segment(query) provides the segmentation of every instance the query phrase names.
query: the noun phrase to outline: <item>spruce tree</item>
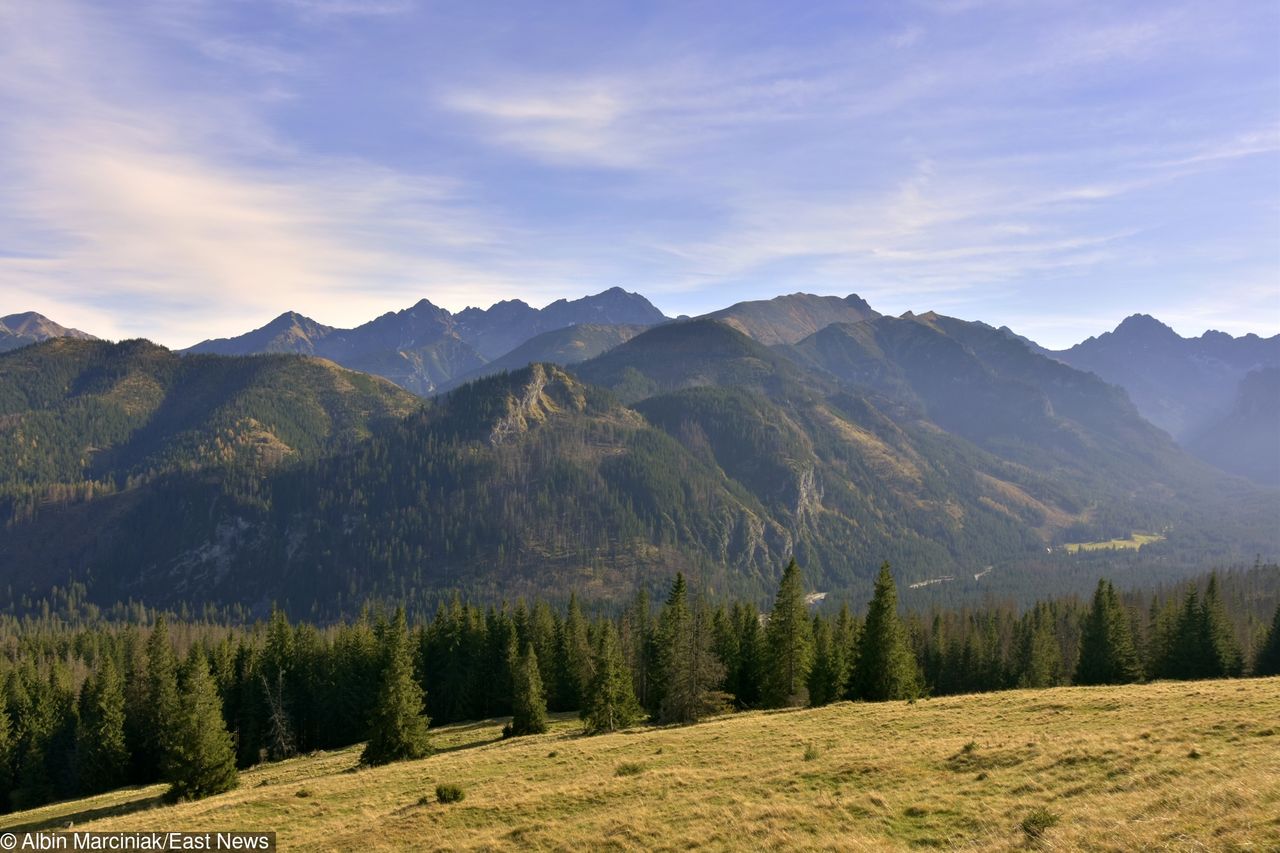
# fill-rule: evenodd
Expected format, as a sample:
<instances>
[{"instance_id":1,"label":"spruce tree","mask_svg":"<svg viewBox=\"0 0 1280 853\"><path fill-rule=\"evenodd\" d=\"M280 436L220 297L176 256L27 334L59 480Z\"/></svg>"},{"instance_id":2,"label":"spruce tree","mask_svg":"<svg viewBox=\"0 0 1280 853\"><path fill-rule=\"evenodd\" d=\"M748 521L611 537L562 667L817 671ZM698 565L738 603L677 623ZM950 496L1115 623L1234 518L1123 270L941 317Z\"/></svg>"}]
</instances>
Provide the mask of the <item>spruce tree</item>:
<instances>
[{"instance_id":1,"label":"spruce tree","mask_svg":"<svg viewBox=\"0 0 1280 853\"><path fill-rule=\"evenodd\" d=\"M1055 686L1061 683L1063 672L1062 653L1054 628L1053 614L1045 604L1037 604L1033 611L1025 615L1020 626L1017 671L1017 686L1024 688L1041 688Z\"/></svg>"},{"instance_id":2,"label":"spruce tree","mask_svg":"<svg viewBox=\"0 0 1280 853\"><path fill-rule=\"evenodd\" d=\"M812 629L807 615L801 571L793 557L784 571L765 631L768 666L765 685L765 701L771 708L805 703L807 689L806 680L812 663L813 649Z\"/></svg>"},{"instance_id":3,"label":"spruce tree","mask_svg":"<svg viewBox=\"0 0 1280 853\"><path fill-rule=\"evenodd\" d=\"M272 612L267 632L266 643L259 662L258 685L261 690L260 707L264 713L263 737L268 759L275 762L291 756L295 753L295 725L290 710L293 703L288 688L289 677L295 661L293 632L283 611L277 609Z\"/></svg>"},{"instance_id":4,"label":"spruce tree","mask_svg":"<svg viewBox=\"0 0 1280 853\"><path fill-rule=\"evenodd\" d=\"M1280 604L1278 604L1269 630L1255 658L1252 673L1259 677L1280 675Z\"/></svg>"},{"instance_id":5,"label":"spruce tree","mask_svg":"<svg viewBox=\"0 0 1280 853\"><path fill-rule=\"evenodd\" d=\"M93 675L83 683L80 695L76 737L78 773L82 790L87 793L95 793L119 787L126 782L130 759L125 738L125 703L122 680L110 654L103 654Z\"/></svg>"},{"instance_id":6,"label":"spruce tree","mask_svg":"<svg viewBox=\"0 0 1280 853\"><path fill-rule=\"evenodd\" d=\"M540 734L547 731L547 705L536 651L532 642L526 644L523 651L513 668L512 720L504 730L504 737Z\"/></svg>"},{"instance_id":7,"label":"spruce tree","mask_svg":"<svg viewBox=\"0 0 1280 853\"><path fill-rule=\"evenodd\" d=\"M571 593L565 620L561 625L557 645L556 663L558 707L564 710L580 710L584 708L585 694L593 678L592 664L593 654L588 635L587 624L577 600L576 593Z\"/></svg>"},{"instance_id":8,"label":"spruce tree","mask_svg":"<svg viewBox=\"0 0 1280 853\"><path fill-rule=\"evenodd\" d=\"M1166 652L1164 663L1159 672L1161 677L1184 680L1205 678L1212 674L1212 662L1210 652L1205 641L1203 612L1197 589L1192 583L1188 588L1175 622L1171 641Z\"/></svg>"},{"instance_id":9,"label":"spruce tree","mask_svg":"<svg viewBox=\"0 0 1280 853\"><path fill-rule=\"evenodd\" d=\"M404 610L399 608L391 622L380 620L376 634L380 650L380 680L370 718L369 739L361 757L362 764L379 765L395 761L420 758L430 753L431 749L428 733L428 719L424 712L424 696L422 688L414 678L413 658Z\"/></svg>"},{"instance_id":10,"label":"spruce tree","mask_svg":"<svg viewBox=\"0 0 1280 853\"><path fill-rule=\"evenodd\" d=\"M741 661L740 637L737 631L733 618L724 605L719 605L714 612L712 621L713 641L713 651L725 667L725 676L721 688L728 694L737 697L740 691Z\"/></svg>"},{"instance_id":11,"label":"spruce tree","mask_svg":"<svg viewBox=\"0 0 1280 853\"><path fill-rule=\"evenodd\" d=\"M906 629L898 615L896 588L891 574L889 562L884 562L881 567L859 641L851 692L853 698L868 701L882 701L917 698L921 688L917 664L908 644Z\"/></svg>"},{"instance_id":12,"label":"spruce tree","mask_svg":"<svg viewBox=\"0 0 1280 853\"><path fill-rule=\"evenodd\" d=\"M1129 619L1111 583L1101 578L1095 591L1090 610L1085 619L1081 633L1079 657L1075 671L1074 683L1081 685L1122 684L1137 681L1142 674L1134 646Z\"/></svg>"},{"instance_id":13,"label":"spruce tree","mask_svg":"<svg viewBox=\"0 0 1280 853\"><path fill-rule=\"evenodd\" d=\"M1244 664L1242 649L1236 640L1222 602L1217 573L1213 572L1210 577L1201 606L1201 632L1205 649L1204 653L1208 664L1208 677L1238 677L1243 674Z\"/></svg>"},{"instance_id":14,"label":"spruce tree","mask_svg":"<svg viewBox=\"0 0 1280 853\"><path fill-rule=\"evenodd\" d=\"M631 677L623 661L616 630L611 622L606 622L599 632L594 663L594 674L585 699L585 704L581 714L587 734L615 731L633 725L644 715L635 697Z\"/></svg>"},{"instance_id":15,"label":"spruce tree","mask_svg":"<svg viewBox=\"0 0 1280 853\"><path fill-rule=\"evenodd\" d=\"M766 663L766 657L764 635L759 611L754 604L748 602L734 608L734 620L739 636L739 661L740 671L738 679L740 692L738 697L739 705L745 708L757 708L762 704L764 674Z\"/></svg>"},{"instance_id":16,"label":"spruce tree","mask_svg":"<svg viewBox=\"0 0 1280 853\"><path fill-rule=\"evenodd\" d=\"M817 616L813 624L814 650L813 663L808 676L809 705L816 707L828 704L840 698L842 694L844 677L842 658L835 644L831 626L824 620Z\"/></svg>"},{"instance_id":17,"label":"spruce tree","mask_svg":"<svg viewBox=\"0 0 1280 853\"><path fill-rule=\"evenodd\" d=\"M0 813L6 813L11 810L10 796L13 780L12 770L14 759L14 743L13 732L8 711L2 697L0 697Z\"/></svg>"},{"instance_id":18,"label":"spruce tree","mask_svg":"<svg viewBox=\"0 0 1280 853\"><path fill-rule=\"evenodd\" d=\"M856 667L857 657L861 634L861 624L850 612L846 601L842 606L833 626L833 654L837 655L841 665L842 679L836 699L851 698L851 683Z\"/></svg>"},{"instance_id":19,"label":"spruce tree","mask_svg":"<svg viewBox=\"0 0 1280 853\"><path fill-rule=\"evenodd\" d=\"M631 673L636 697L642 708L651 713L653 709L649 703L650 679L653 669L651 658L653 650L653 624L648 591L641 586L633 605L623 617L621 640L628 669Z\"/></svg>"},{"instance_id":20,"label":"spruce tree","mask_svg":"<svg viewBox=\"0 0 1280 853\"><path fill-rule=\"evenodd\" d=\"M145 739L143 743L144 765L152 769L148 775L153 778L165 778L172 770L171 764L174 745L176 721L179 713L178 670L177 658L170 642L165 616L158 616L146 643L147 688L146 693L146 720Z\"/></svg>"},{"instance_id":21,"label":"spruce tree","mask_svg":"<svg viewBox=\"0 0 1280 853\"><path fill-rule=\"evenodd\" d=\"M657 631L658 685L661 701L657 718L663 723L691 723L723 707L727 698L717 687L723 682L724 669L712 651L713 634L710 623L711 619L704 602L699 601L690 607L686 582L682 573L678 573L660 617Z\"/></svg>"},{"instance_id":22,"label":"spruce tree","mask_svg":"<svg viewBox=\"0 0 1280 853\"><path fill-rule=\"evenodd\" d=\"M1178 634L1179 608L1175 600L1170 599L1161 604L1157 596L1153 596L1149 611L1148 628L1147 656L1145 671L1150 679L1166 677L1174 659L1174 648Z\"/></svg>"},{"instance_id":23,"label":"spruce tree","mask_svg":"<svg viewBox=\"0 0 1280 853\"><path fill-rule=\"evenodd\" d=\"M166 797L171 800L194 800L231 790L239 783L232 740L223 719L221 703L204 655L197 648L193 648L183 669L180 704L170 742L167 780L171 785Z\"/></svg>"}]
</instances>

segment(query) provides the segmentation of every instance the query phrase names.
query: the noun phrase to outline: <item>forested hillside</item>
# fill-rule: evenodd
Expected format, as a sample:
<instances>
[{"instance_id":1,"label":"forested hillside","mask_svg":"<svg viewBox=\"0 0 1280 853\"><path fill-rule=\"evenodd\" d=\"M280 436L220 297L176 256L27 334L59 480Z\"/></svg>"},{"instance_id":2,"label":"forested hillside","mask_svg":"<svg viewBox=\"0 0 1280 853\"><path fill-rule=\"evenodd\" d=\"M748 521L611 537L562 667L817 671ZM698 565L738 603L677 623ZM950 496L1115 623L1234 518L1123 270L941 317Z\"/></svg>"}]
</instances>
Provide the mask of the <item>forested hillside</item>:
<instances>
[{"instance_id":1,"label":"forested hillside","mask_svg":"<svg viewBox=\"0 0 1280 853\"><path fill-rule=\"evenodd\" d=\"M402 417L419 405L416 399L387 382L315 359L274 356L234 359L208 356L183 358L146 341L107 342L60 338L0 356L0 503L8 528L33 518L41 504L59 504L131 490L170 474L214 471L227 490L252 494L259 479L285 462L313 458L368 439L375 423Z\"/></svg>"},{"instance_id":2,"label":"forested hillside","mask_svg":"<svg viewBox=\"0 0 1280 853\"><path fill-rule=\"evenodd\" d=\"M699 573L713 591L759 597L774 584L778 565L795 555L825 592L866 592L874 565L889 558L909 585L975 578L937 591L945 597L1001 589L1021 597L1036 588L1031 571L1075 591L1103 570L1159 578L1275 554L1277 495L1220 475L1189 457L1139 417L1120 390L1032 351L1024 343L981 324L928 315L830 326L796 345L770 348L715 320L660 325L571 370L540 364L469 383L411 413L413 399L380 381L299 357L181 358L142 342L112 345L61 340L12 354L0 364L7 391L10 517L0 548L11 600L33 600L53 586L82 581L99 601L239 603L265 610L273 601L301 613L347 613L372 596L422 603L451 588L487 599L575 587L587 598L617 600L682 568ZM1149 531L1140 552L1069 554L1064 544L1128 539L1132 531Z\"/></svg>"}]
</instances>

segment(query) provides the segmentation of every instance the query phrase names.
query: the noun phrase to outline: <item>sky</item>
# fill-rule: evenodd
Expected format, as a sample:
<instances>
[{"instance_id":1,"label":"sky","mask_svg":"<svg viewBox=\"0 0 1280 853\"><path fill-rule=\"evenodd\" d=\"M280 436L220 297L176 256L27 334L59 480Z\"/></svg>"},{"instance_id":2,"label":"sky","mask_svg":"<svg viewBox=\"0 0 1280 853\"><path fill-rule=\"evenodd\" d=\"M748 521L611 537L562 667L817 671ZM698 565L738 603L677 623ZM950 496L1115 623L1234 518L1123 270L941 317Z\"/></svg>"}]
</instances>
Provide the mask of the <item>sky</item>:
<instances>
[{"instance_id":1,"label":"sky","mask_svg":"<svg viewBox=\"0 0 1280 853\"><path fill-rule=\"evenodd\" d=\"M1264 2L1094 2L1090 0L895 0L891 2L444 2L428 0L0 0L0 315L30 309L106 338L145 337L174 347L249 330L290 309L331 325L351 326L425 298L452 310L518 297L536 306L617 286L642 293L672 317L790 292L861 295L883 313L930 310L1010 327L1050 347L1065 347L1143 311L1183 332L1280 333L1280 3Z\"/></svg>"}]
</instances>

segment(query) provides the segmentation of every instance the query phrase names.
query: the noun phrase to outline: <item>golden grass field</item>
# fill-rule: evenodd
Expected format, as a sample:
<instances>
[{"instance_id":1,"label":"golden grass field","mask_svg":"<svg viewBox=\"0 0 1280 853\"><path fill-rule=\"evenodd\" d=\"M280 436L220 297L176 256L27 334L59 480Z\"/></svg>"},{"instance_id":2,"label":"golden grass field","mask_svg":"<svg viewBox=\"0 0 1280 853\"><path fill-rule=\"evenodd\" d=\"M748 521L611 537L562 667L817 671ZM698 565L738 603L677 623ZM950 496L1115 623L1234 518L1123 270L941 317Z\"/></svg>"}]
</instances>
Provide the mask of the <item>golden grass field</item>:
<instances>
[{"instance_id":1,"label":"golden grass field","mask_svg":"<svg viewBox=\"0 0 1280 853\"><path fill-rule=\"evenodd\" d=\"M595 850L770 849L880 850L931 847L983 850L1280 850L1280 678L1010 692L881 704L842 703L821 709L735 714L690 727L640 728L608 736L582 737L575 720L560 718L546 735L503 742L497 739L502 721L445 727L435 734L439 752L424 760L371 769L358 767L359 748L298 758L244 772L239 790L200 802L160 807L161 786L137 788L0 818L0 829L41 827L104 830L277 830L280 850L527 849ZM1060 817L1036 842L1019 825L1038 806ZM434 801L436 784L461 784L466 800L447 806Z\"/></svg>"},{"instance_id":2,"label":"golden grass field","mask_svg":"<svg viewBox=\"0 0 1280 853\"><path fill-rule=\"evenodd\" d=\"M1142 546L1155 542L1162 541L1166 538L1163 534L1158 534L1135 532L1129 538L1085 543L1068 543L1063 546L1068 552L1073 554L1082 551L1119 550L1140 550Z\"/></svg>"}]
</instances>

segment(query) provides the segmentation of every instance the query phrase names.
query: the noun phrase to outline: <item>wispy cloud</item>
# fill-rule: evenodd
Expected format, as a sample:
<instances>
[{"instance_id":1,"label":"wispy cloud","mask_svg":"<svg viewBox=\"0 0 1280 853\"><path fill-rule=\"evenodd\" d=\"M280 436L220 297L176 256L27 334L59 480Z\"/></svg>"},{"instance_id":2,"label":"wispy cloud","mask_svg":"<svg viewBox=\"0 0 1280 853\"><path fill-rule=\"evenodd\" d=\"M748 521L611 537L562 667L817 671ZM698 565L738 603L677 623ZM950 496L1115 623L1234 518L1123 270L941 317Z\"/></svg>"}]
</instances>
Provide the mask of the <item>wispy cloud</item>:
<instances>
[{"instance_id":1,"label":"wispy cloud","mask_svg":"<svg viewBox=\"0 0 1280 853\"><path fill-rule=\"evenodd\" d=\"M0 303L37 308L104 334L149 334L175 344L237 331L290 307L333 323L356 322L424 296L453 308L517 296L534 302L620 284L652 294L673 314L788 290L861 293L886 310L938 308L995 321L1053 311L1066 318L1122 316L1131 304L1173 317L1205 314L1227 329L1232 305L1208 312L1213 299L1230 300L1247 323L1280 328L1249 288L1280 290L1280 204L1274 179L1280 158L1279 90L1270 35L1280 35L1280 15L1252 4L1128 6L1101 3L921 2L891 6L818 4L796 13L768 4L721 9L696 5L566 10L515 3L483 12L401 0L271 0L261 3L144 0L131 14L79 0L0 5Z\"/></svg>"}]
</instances>

